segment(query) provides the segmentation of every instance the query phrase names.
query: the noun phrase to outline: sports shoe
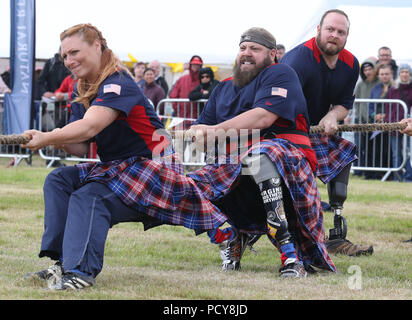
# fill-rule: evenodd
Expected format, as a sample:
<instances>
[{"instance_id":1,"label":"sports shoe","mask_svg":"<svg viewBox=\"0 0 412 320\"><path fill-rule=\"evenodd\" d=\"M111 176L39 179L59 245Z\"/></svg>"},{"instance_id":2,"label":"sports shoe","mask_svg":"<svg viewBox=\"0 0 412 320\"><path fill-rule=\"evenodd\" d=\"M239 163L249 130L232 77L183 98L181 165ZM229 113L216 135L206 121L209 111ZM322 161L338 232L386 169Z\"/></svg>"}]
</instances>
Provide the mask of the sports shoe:
<instances>
[{"instance_id":1,"label":"sports shoe","mask_svg":"<svg viewBox=\"0 0 412 320\"><path fill-rule=\"evenodd\" d=\"M248 240L248 235L243 233L239 233L241 234L236 234L235 238L231 240L226 240L219 244L220 254L223 261L222 264L222 271L226 271L239 270L240 268L240 260L246 247Z\"/></svg>"},{"instance_id":2,"label":"sports shoe","mask_svg":"<svg viewBox=\"0 0 412 320\"><path fill-rule=\"evenodd\" d=\"M63 270L61 262L56 262L55 264L44 270L39 271L37 272L27 273L24 277L24 279L34 279L47 281L48 285L52 285L55 284L62 278Z\"/></svg>"},{"instance_id":3,"label":"sports shoe","mask_svg":"<svg viewBox=\"0 0 412 320\"><path fill-rule=\"evenodd\" d=\"M350 240L344 239L339 238L337 239L329 240L331 239L326 240L326 246L329 253L337 254L341 254L351 256L369 255L373 254L373 247L372 245L368 247L366 246L360 245L356 245L349 241Z\"/></svg>"},{"instance_id":4,"label":"sports shoe","mask_svg":"<svg viewBox=\"0 0 412 320\"><path fill-rule=\"evenodd\" d=\"M54 286L48 287L52 290L63 290L70 289L77 290L92 286L96 283L93 277L84 275L78 273L72 272L67 272L66 274L65 272L63 276Z\"/></svg>"},{"instance_id":5,"label":"sports shoe","mask_svg":"<svg viewBox=\"0 0 412 320\"><path fill-rule=\"evenodd\" d=\"M285 278L305 278L307 275L305 268L302 263L299 262L295 259L287 259L285 262L284 266L279 269L280 275L280 277Z\"/></svg>"}]
</instances>

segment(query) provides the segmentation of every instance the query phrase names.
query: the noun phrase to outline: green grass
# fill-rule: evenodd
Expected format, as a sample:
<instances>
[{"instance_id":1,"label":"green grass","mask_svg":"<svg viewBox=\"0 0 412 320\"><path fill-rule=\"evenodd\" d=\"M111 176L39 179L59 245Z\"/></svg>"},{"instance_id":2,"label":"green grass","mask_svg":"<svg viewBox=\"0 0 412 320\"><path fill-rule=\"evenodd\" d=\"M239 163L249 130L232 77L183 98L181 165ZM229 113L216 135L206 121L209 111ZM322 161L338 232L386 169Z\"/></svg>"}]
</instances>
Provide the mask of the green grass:
<instances>
[{"instance_id":1,"label":"green grass","mask_svg":"<svg viewBox=\"0 0 412 320\"><path fill-rule=\"evenodd\" d=\"M242 270L234 273L220 273L220 260L218 248L211 244L205 234L197 236L190 230L180 227L162 226L144 232L141 224L125 223L114 226L109 232L105 253L104 268L96 280L96 285L80 292L51 292L44 289L44 285L34 281L21 279L28 272L40 270L50 265L51 260L37 258L43 229L43 195L42 187L45 177L50 170L44 167L44 162L30 167L23 163L14 168L6 168L4 160L0 165L0 299L25 300L107 299L114 300L122 299L157 300L181 299L276 300L313 299L374 299L412 299L412 243L402 242L412 236L412 185L392 182L368 181L351 176L348 198L343 213L348 222L348 239L355 243L372 244L376 252L370 257L352 257L332 255L333 260L338 269L338 273L321 272L302 280L279 280L278 271L280 264L279 254L264 236L255 246L257 255L247 249L242 260ZM361 288L353 288L350 284L355 274L350 272L354 268L361 272ZM325 231L333 225L333 213L325 212ZM326 187L319 182L321 197L327 199Z\"/></svg>"}]
</instances>

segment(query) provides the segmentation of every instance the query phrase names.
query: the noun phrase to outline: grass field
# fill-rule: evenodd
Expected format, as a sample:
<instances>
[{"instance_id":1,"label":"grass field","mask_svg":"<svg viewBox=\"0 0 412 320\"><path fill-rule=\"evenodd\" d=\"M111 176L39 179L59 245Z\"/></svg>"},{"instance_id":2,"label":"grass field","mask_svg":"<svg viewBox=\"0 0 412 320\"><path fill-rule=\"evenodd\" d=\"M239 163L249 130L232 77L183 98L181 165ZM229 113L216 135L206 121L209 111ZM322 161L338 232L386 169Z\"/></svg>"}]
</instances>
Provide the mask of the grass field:
<instances>
[{"instance_id":1,"label":"grass field","mask_svg":"<svg viewBox=\"0 0 412 320\"><path fill-rule=\"evenodd\" d=\"M402 242L412 237L412 184L364 180L351 176L348 199L343 212L348 222L348 239L355 243L372 244L375 251L372 256L354 257L331 255L339 273L322 272L300 280L281 280L277 274L280 263L279 254L264 236L255 246L257 254L247 250L242 260L242 270L234 273L224 273L220 271L220 260L218 248L210 243L206 235L195 236L193 232L182 227L163 226L144 232L141 224L127 223L117 225L110 230L106 246L103 272L96 278L96 285L80 292L52 292L44 289L44 285L30 280L23 280L23 275L28 272L41 270L51 264L51 260L37 258L43 229L43 204L42 185L45 177L51 169L45 168L44 163L34 163L31 168L22 162L18 167L6 168L6 160L0 161L0 299L22 300L31 299L60 300L72 299L147 300L233 300L310 300L315 299L348 300L412 299L412 243ZM325 230L332 227L333 213L325 212ZM319 182L321 196L327 200L326 187Z\"/></svg>"}]
</instances>

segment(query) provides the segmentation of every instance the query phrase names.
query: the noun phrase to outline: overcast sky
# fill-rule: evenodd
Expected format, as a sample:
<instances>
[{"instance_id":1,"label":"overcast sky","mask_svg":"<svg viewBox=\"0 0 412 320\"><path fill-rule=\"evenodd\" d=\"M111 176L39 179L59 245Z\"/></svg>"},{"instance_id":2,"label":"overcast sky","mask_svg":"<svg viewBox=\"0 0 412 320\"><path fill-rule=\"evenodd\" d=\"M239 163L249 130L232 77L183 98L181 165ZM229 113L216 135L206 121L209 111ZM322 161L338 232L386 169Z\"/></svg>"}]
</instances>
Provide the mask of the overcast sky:
<instances>
[{"instance_id":1,"label":"overcast sky","mask_svg":"<svg viewBox=\"0 0 412 320\"><path fill-rule=\"evenodd\" d=\"M59 47L59 33L74 24L88 22L93 24L101 30L107 41L110 48L123 60L128 60L128 52L139 60L148 61L155 58L165 62L185 62L194 54L199 54L208 63L221 62L230 63L236 55L240 33L252 26L264 27L274 34L278 43L283 43L288 50L299 41L314 36L318 15L325 10L325 1L320 0L310 1L293 0L281 1L259 0L208 0L204 1L184 0L148 0L144 1L126 0L72 0L68 1L50 0L36 0L36 58L50 58ZM412 59L412 42L410 38L412 27L412 1L404 1L411 4L409 8L388 9L369 7L341 7L348 13L351 20L351 30L346 48L356 55L360 61L372 55L376 55L378 47L385 44L392 47L394 58L404 59ZM9 57L10 43L10 13L9 0L0 0L0 57ZM307 29L308 25L314 16L316 21Z\"/></svg>"}]
</instances>

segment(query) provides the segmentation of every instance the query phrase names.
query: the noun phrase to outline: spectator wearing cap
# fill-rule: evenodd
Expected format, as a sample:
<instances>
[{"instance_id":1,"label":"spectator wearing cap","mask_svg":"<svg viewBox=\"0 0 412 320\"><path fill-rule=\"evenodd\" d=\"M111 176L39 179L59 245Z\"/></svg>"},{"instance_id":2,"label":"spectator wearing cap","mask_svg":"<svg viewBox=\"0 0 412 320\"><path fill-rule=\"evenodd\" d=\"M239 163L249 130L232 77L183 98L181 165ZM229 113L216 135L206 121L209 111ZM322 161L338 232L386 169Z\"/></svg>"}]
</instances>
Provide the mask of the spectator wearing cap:
<instances>
[{"instance_id":1,"label":"spectator wearing cap","mask_svg":"<svg viewBox=\"0 0 412 320\"><path fill-rule=\"evenodd\" d=\"M189 97L191 101L195 100L204 99L208 99L212 91L217 85L219 81L214 79L214 74L213 70L209 67L204 67L206 68L202 68L199 72L199 77L200 83L194 90L190 92Z\"/></svg>"},{"instance_id":2,"label":"spectator wearing cap","mask_svg":"<svg viewBox=\"0 0 412 320\"><path fill-rule=\"evenodd\" d=\"M214 74L213 70L209 67L204 67L199 72L199 77L200 83L194 90L189 93L189 99L192 101L203 99L209 99L209 97L214 88L219 84L219 81L214 79ZM198 114L200 114L204 106L204 103L199 103L199 107Z\"/></svg>"},{"instance_id":3,"label":"spectator wearing cap","mask_svg":"<svg viewBox=\"0 0 412 320\"><path fill-rule=\"evenodd\" d=\"M191 91L192 91L200 84L199 77L199 72L202 67L203 61L199 55L193 55L189 62L189 73L179 78L176 82L169 94L169 97L173 99L176 98L188 98ZM190 105L183 103L176 104L176 102L173 106L176 116L186 118L196 119L198 115L197 108L194 104Z\"/></svg>"}]
</instances>

